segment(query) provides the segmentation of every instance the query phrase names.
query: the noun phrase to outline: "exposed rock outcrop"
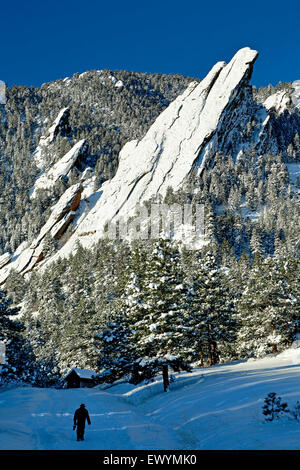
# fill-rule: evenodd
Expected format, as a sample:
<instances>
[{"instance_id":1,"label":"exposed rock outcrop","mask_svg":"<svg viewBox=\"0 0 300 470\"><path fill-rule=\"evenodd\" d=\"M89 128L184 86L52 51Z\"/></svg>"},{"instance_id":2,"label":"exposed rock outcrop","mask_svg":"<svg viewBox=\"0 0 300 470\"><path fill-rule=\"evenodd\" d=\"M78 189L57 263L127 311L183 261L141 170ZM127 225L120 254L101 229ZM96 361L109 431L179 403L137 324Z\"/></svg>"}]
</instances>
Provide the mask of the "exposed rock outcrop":
<instances>
[{"instance_id":1,"label":"exposed rock outcrop","mask_svg":"<svg viewBox=\"0 0 300 470\"><path fill-rule=\"evenodd\" d=\"M40 141L42 145L50 143L52 143L54 139L57 135L60 129L67 124L69 117L70 111L68 107L62 109L59 113L57 117L49 129L47 134L46 136L41 138L41 141Z\"/></svg>"},{"instance_id":2,"label":"exposed rock outcrop","mask_svg":"<svg viewBox=\"0 0 300 470\"><path fill-rule=\"evenodd\" d=\"M44 246L44 240L48 232L55 239L59 239L63 234L76 215L76 211L79 205L83 188L81 184L79 183L69 187L56 204L53 206L51 214L45 225L42 228L38 236L31 244L30 246L15 254L10 263L9 262L9 258L4 254L0 259L0 263L2 258L6 257L7 262L0 271L0 284L4 283L9 275L10 271L13 269L19 273L25 273L30 271L44 258L44 254L43 250Z\"/></svg>"},{"instance_id":3,"label":"exposed rock outcrop","mask_svg":"<svg viewBox=\"0 0 300 470\"><path fill-rule=\"evenodd\" d=\"M218 62L200 83L194 82L174 101L162 112L142 139L129 142L123 147L119 155L119 166L114 178L105 182L95 193L92 172L89 168L81 175L82 186L69 188L54 208L49 219L34 242L0 271L0 282L6 279L8 267L15 266L19 272L25 272L33 268L43 257L43 241L46 234L50 232L53 238L60 238L69 224L73 224L74 232L67 242L59 250L56 255L45 261L44 266L61 256L67 256L74 251L77 241L88 248L103 236L106 223L110 221L116 221L121 217L128 218L134 215L137 205L159 195L163 197L170 186L175 191L181 188L184 181L191 171L201 172L214 164L214 155L219 151L236 159L242 157L244 153L254 148L257 155L284 152L300 127L299 113L295 108L298 104L299 87L295 85L295 92L292 97L284 91L276 93L260 105L255 102L249 82L258 53L250 48L244 48L237 52L229 63ZM38 178L32 191L32 198L37 188L48 188L63 175L67 175L76 162L87 150L87 143L83 140L75 145L60 161L50 167ZM50 142L56 128L52 126L47 138ZM80 202L83 187L83 200Z\"/></svg>"},{"instance_id":4,"label":"exposed rock outcrop","mask_svg":"<svg viewBox=\"0 0 300 470\"><path fill-rule=\"evenodd\" d=\"M248 84L252 71L253 64L258 56L257 52L245 47L237 53L227 66L224 62L218 62L200 84L193 82L182 95L177 98L156 120L142 140L127 143L120 152L118 170L114 178L102 185L97 203L78 227L76 233L60 251L61 254L71 252L77 238L80 237L81 243L88 246L102 236L105 223L110 220L121 216L126 217L133 215L137 204L147 200L158 194L164 195L170 185L174 190L179 189L190 170L196 166L200 172L208 160L211 153L219 149L225 134L228 133L228 124L229 116L225 121L224 114L230 116L229 107L233 107L238 96ZM94 234L85 238L84 233Z\"/></svg>"},{"instance_id":5,"label":"exposed rock outcrop","mask_svg":"<svg viewBox=\"0 0 300 470\"><path fill-rule=\"evenodd\" d=\"M67 133L68 126L68 122L70 111L68 107L61 110L56 118L48 130L45 134L41 136L39 143L33 155L33 157L38 168L44 169L46 164L43 155L44 151L49 145L53 143L60 130L64 129L63 134Z\"/></svg>"},{"instance_id":6,"label":"exposed rock outcrop","mask_svg":"<svg viewBox=\"0 0 300 470\"><path fill-rule=\"evenodd\" d=\"M263 106L268 110L273 109L279 114L280 114L286 110L291 101L290 97L286 91L280 91L270 96L264 101Z\"/></svg>"},{"instance_id":7,"label":"exposed rock outcrop","mask_svg":"<svg viewBox=\"0 0 300 470\"><path fill-rule=\"evenodd\" d=\"M12 255L9 253L5 253L1 256L0 257L0 269L2 268L10 262L12 258Z\"/></svg>"},{"instance_id":8,"label":"exposed rock outcrop","mask_svg":"<svg viewBox=\"0 0 300 470\"><path fill-rule=\"evenodd\" d=\"M83 158L87 155L88 149L88 144L86 140L82 139L73 146L71 150L66 153L61 159L49 168L36 180L35 184L30 193L31 198L34 198L38 189L47 189L52 187L56 182L60 178L64 176L68 176L70 172L78 160L78 159Z\"/></svg>"}]
</instances>

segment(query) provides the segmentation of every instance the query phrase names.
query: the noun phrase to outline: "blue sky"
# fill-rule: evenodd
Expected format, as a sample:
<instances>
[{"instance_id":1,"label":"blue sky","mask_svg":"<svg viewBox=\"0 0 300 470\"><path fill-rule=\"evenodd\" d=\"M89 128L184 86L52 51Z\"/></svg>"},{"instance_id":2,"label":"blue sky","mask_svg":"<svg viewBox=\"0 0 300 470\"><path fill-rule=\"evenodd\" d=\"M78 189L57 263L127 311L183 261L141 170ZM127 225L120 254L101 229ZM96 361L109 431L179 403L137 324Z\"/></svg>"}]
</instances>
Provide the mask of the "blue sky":
<instances>
[{"instance_id":1,"label":"blue sky","mask_svg":"<svg viewBox=\"0 0 300 470\"><path fill-rule=\"evenodd\" d=\"M1 56L0 78L10 85L19 84L39 86L44 82L58 79L88 70L107 68L113 70L126 70L157 73L177 73L202 78L217 60L229 61L238 48L249 46L258 50L260 54L254 70L252 83L258 86L300 79L300 2L293 0L286 2L255 0L244 2L234 0L222 1L169 0L153 1L71 0L37 0L18 1L1 2Z\"/></svg>"}]
</instances>

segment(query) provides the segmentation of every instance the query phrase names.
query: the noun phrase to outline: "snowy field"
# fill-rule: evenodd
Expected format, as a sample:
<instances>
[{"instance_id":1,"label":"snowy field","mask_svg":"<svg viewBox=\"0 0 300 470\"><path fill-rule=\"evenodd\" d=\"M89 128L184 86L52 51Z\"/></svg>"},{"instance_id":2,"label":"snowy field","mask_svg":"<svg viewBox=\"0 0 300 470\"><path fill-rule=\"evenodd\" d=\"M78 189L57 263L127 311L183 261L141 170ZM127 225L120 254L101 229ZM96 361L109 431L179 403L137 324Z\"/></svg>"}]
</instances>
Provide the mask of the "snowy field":
<instances>
[{"instance_id":1,"label":"snowy field","mask_svg":"<svg viewBox=\"0 0 300 470\"><path fill-rule=\"evenodd\" d=\"M0 391L0 450L66 450L81 449L90 450L185 449L205 449L209 450L224 449L245 449L257 450L300 449L300 422L288 415L274 422L265 422L262 411L265 396L274 391L292 408L300 398L300 349L291 349L275 357L217 366L197 370L192 373L177 374L169 392L163 393L161 381L138 387L121 383L106 390L100 388L64 390L29 388L13 388ZM86 441L76 443L76 432L72 430L72 420L74 411L83 401L90 413L92 424L86 428Z\"/></svg>"}]
</instances>

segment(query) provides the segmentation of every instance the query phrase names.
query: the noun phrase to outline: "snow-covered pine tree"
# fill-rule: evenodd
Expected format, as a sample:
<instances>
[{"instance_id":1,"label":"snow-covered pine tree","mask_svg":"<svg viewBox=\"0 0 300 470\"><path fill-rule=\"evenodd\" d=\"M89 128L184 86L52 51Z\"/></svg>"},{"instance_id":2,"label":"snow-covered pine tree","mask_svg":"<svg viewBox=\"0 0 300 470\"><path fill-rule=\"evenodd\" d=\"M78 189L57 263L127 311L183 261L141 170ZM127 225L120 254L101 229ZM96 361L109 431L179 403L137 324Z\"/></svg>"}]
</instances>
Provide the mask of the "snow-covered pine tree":
<instances>
[{"instance_id":1,"label":"snow-covered pine tree","mask_svg":"<svg viewBox=\"0 0 300 470\"><path fill-rule=\"evenodd\" d=\"M132 337L134 332L130 330L129 321L129 316L134 314L137 319L143 312L141 297L143 270L143 261L145 257L144 251L140 246L132 247L129 254L125 246L127 261L127 269L120 273L120 267L118 262L116 262L120 254L116 251L113 257L115 263L102 265L99 272L106 273L105 279L102 280L102 285L99 281L96 288L97 292L107 297L102 303L102 313L105 312L106 321L105 326L99 333L99 337L98 345L99 351L98 368L104 371L96 378L99 380L113 381L125 375L129 375L134 373L135 353L135 344ZM121 251L124 253L124 246Z\"/></svg>"},{"instance_id":2,"label":"snow-covered pine tree","mask_svg":"<svg viewBox=\"0 0 300 470\"><path fill-rule=\"evenodd\" d=\"M98 357L98 352L96 346L96 336L100 327L97 326L98 318L96 319L95 297L92 294L95 274L92 268L92 259L90 259L88 251L78 244L75 254L70 261L67 271L64 276L63 280L67 278L68 284L62 294L59 309L47 313L57 317L59 328L57 338L57 345L60 369L65 370L74 367L95 369Z\"/></svg>"},{"instance_id":3,"label":"snow-covered pine tree","mask_svg":"<svg viewBox=\"0 0 300 470\"><path fill-rule=\"evenodd\" d=\"M0 341L4 343L5 347L5 364L1 366L0 375L0 383L14 381L30 381L31 377L30 370L31 353L29 345L24 339L22 333L24 329L24 325L18 320L14 320L10 317L17 315L20 309L11 307L12 300L7 297L4 291L0 290Z\"/></svg>"},{"instance_id":4,"label":"snow-covered pine tree","mask_svg":"<svg viewBox=\"0 0 300 470\"><path fill-rule=\"evenodd\" d=\"M205 208L205 237L210 241L210 245L213 252L216 252L218 249L218 242L217 238L218 234L218 229L216 219L216 214L212 205L207 205Z\"/></svg>"},{"instance_id":5,"label":"snow-covered pine tree","mask_svg":"<svg viewBox=\"0 0 300 470\"><path fill-rule=\"evenodd\" d=\"M149 252L143 259L139 257L138 263L133 270L127 289L128 294L126 305L126 311L130 330L133 332L131 339L131 346L135 357L134 370L135 378L139 375L140 379L153 376L165 366L169 366L175 370L190 369L184 358L183 349L183 343L185 331L184 316L186 305L186 288L184 284L184 278L180 260L180 254L176 246L165 240L159 240L151 247Z\"/></svg>"},{"instance_id":6,"label":"snow-covered pine tree","mask_svg":"<svg viewBox=\"0 0 300 470\"><path fill-rule=\"evenodd\" d=\"M291 343L299 327L299 310L300 306L299 295L299 288L293 285L287 264L282 263L273 258L261 259L257 259L250 272L249 278L246 289L237 304L237 311L236 318L239 324L239 328L237 338L237 351L240 357L260 357L270 353L276 353Z\"/></svg>"},{"instance_id":7,"label":"snow-covered pine tree","mask_svg":"<svg viewBox=\"0 0 300 470\"><path fill-rule=\"evenodd\" d=\"M262 256L263 252L263 247L261 235L258 229L255 226L252 232L250 243L250 246L253 257L258 256Z\"/></svg>"},{"instance_id":8,"label":"snow-covered pine tree","mask_svg":"<svg viewBox=\"0 0 300 470\"><path fill-rule=\"evenodd\" d=\"M218 363L220 360L225 359L230 349L229 345L234 340L235 332L235 322L233 318L234 310L231 293L226 282L226 276L221 270L216 260L215 256L209 250L204 257L198 256L198 262L196 263L190 286L188 298L188 307L185 322L187 329L186 339L188 343L189 354L192 361L200 361L201 366L205 362L211 365Z\"/></svg>"},{"instance_id":9,"label":"snow-covered pine tree","mask_svg":"<svg viewBox=\"0 0 300 470\"><path fill-rule=\"evenodd\" d=\"M36 385L41 386L50 386L58 383L61 377L59 364L60 358L60 345L62 338L64 315L64 298L61 281L58 274L59 272L58 267L55 263L45 274L39 276L36 272L32 277L31 281L32 288L27 291L24 302L24 306L25 312L22 318L26 327L26 338L29 343L35 358L33 366L34 370L33 375L33 380Z\"/></svg>"},{"instance_id":10,"label":"snow-covered pine tree","mask_svg":"<svg viewBox=\"0 0 300 470\"><path fill-rule=\"evenodd\" d=\"M30 381L34 386L43 387L49 387L59 385L61 382L61 372L58 364L57 351L51 338L42 326L38 318L34 318L31 314L25 313L22 318L26 327L26 339L29 344L32 351L32 357L30 365Z\"/></svg>"},{"instance_id":11,"label":"snow-covered pine tree","mask_svg":"<svg viewBox=\"0 0 300 470\"><path fill-rule=\"evenodd\" d=\"M97 367L101 372L96 376L96 380L99 384L103 381L108 382L112 382L126 375L130 376L132 369L132 364L134 360L131 355L131 349L129 341L131 332L128 327L127 319L122 314L114 316L114 319L108 321L105 328L99 332L98 341L98 353L99 351Z\"/></svg>"},{"instance_id":12,"label":"snow-covered pine tree","mask_svg":"<svg viewBox=\"0 0 300 470\"><path fill-rule=\"evenodd\" d=\"M27 284L23 276L12 269L10 272L9 276L6 281L5 286L6 291L11 299L13 300L14 304L18 304L22 301L26 291L27 285Z\"/></svg>"},{"instance_id":13,"label":"snow-covered pine tree","mask_svg":"<svg viewBox=\"0 0 300 470\"><path fill-rule=\"evenodd\" d=\"M43 240L43 253L44 257L49 256L50 256L56 251L58 244L57 240L55 240L52 236L50 232L48 232L45 236Z\"/></svg>"}]
</instances>

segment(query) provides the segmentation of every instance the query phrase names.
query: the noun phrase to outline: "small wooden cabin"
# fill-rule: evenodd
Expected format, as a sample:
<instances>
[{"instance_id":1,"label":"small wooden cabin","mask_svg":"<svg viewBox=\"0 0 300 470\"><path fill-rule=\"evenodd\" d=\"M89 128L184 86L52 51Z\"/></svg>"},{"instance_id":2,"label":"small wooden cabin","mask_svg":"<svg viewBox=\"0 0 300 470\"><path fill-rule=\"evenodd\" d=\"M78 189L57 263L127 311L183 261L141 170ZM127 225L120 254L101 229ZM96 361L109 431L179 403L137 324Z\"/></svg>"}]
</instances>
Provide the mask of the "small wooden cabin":
<instances>
[{"instance_id":1,"label":"small wooden cabin","mask_svg":"<svg viewBox=\"0 0 300 470\"><path fill-rule=\"evenodd\" d=\"M83 369L73 368L63 379L68 389L69 388L75 388L92 387L94 386L94 382L92 378L92 377L96 375L96 372L92 371L93 370Z\"/></svg>"}]
</instances>

